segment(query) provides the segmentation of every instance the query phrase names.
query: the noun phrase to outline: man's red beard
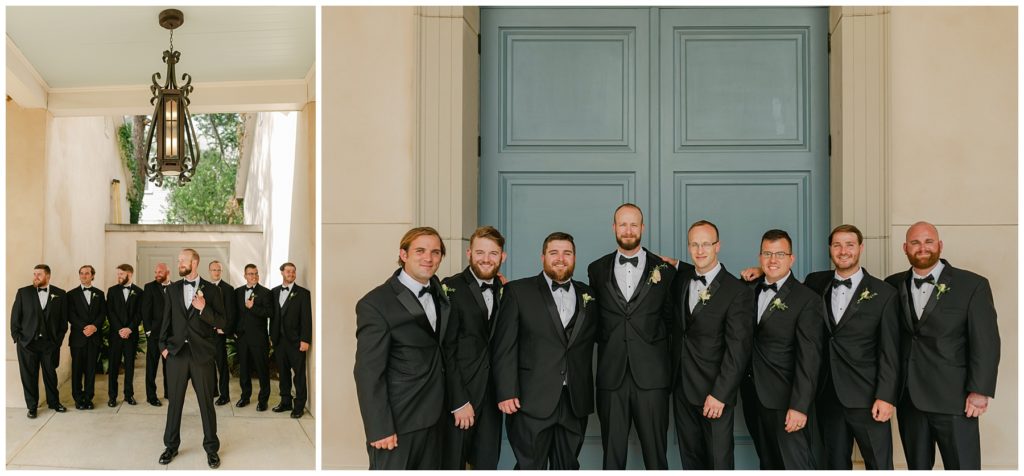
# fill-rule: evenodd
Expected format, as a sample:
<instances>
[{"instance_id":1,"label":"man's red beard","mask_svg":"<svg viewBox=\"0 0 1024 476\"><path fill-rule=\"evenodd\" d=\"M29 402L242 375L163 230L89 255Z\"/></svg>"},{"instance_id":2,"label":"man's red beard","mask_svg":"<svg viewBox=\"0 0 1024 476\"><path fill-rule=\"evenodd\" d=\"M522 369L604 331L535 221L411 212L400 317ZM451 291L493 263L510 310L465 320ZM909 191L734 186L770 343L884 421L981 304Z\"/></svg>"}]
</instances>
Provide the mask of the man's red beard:
<instances>
[{"instance_id":1,"label":"man's red beard","mask_svg":"<svg viewBox=\"0 0 1024 476\"><path fill-rule=\"evenodd\" d=\"M926 257L917 257L916 255L908 254L907 253L908 259L914 268L921 269L925 269L930 268L937 264L940 258L939 253L928 253Z\"/></svg>"}]
</instances>

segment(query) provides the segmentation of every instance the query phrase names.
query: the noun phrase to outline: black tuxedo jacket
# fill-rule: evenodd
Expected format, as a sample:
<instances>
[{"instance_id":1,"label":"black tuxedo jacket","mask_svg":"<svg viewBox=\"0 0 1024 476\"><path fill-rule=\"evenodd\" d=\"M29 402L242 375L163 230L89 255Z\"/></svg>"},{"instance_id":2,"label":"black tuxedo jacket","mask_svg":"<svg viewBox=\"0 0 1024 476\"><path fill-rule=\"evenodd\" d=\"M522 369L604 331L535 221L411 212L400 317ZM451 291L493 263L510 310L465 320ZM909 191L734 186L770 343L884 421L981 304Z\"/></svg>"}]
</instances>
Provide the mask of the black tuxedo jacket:
<instances>
[{"instance_id":1,"label":"black tuxedo jacket","mask_svg":"<svg viewBox=\"0 0 1024 476\"><path fill-rule=\"evenodd\" d=\"M282 342L288 342L296 345L300 342L312 343L312 323L311 296L309 291L293 282L287 298L283 307L279 305L282 286L277 286L271 290L273 313L270 324L270 335L273 345L278 346Z\"/></svg>"},{"instance_id":2,"label":"black tuxedo jacket","mask_svg":"<svg viewBox=\"0 0 1024 476\"><path fill-rule=\"evenodd\" d=\"M132 332L127 340L138 340L139 326L142 320L142 306L143 290L133 283L129 287L129 297L125 299L122 286L118 285L111 286L107 292L107 314L109 322L109 338L120 338L118 332L123 328L130 328Z\"/></svg>"},{"instance_id":3,"label":"black tuxedo jacket","mask_svg":"<svg viewBox=\"0 0 1024 476\"><path fill-rule=\"evenodd\" d=\"M217 285L222 295L225 318L225 328L221 329L226 333L220 337L223 337L230 335L236 320L237 311L234 300L234 287L222 279Z\"/></svg>"},{"instance_id":4,"label":"black tuxedo jacket","mask_svg":"<svg viewBox=\"0 0 1024 476\"><path fill-rule=\"evenodd\" d=\"M751 371L758 398L766 408L777 410L793 409L806 414L817 392L817 386L820 370L826 317L820 296L801 284L791 275L778 291L772 301L779 300L787 309L775 309L769 304L759 323L755 325ZM752 304L756 315L757 297L756 286L751 286Z\"/></svg>"},{"instance_id":5,"label":"black tuxedo jacket","mask_svg":"<svg viewBox=\"0 0 1024 476\"><path fill-rule=\"evenodd\" d=\"M709 394L718 400L729 405L735 405L740 382L746 371L751 353L754 317L754 309L748 287L726 270L724 265L706 288L711 298L705 303L698 301L691 314L689 310L689 287L696 270L691 264L680 262L680 268L673 286L673 333L672 350L674 379L679 379L687 401L692 405L702 405Z\"/></svg>"},{"instance_id":6,"label":"black tuxedo jacket","mask_svg":"<svg viewBox=\"0 0 1024 476\"><path fill-rule=\"evenodd\" d=\"M49 288L49 299L45 309L40 306L37 289L32 285L20 288L17 292L12 310L11 325L12 336L15 343L27 345L36 339L37 335L41 333L49 337L58 345L62 344L64 336L68 328L68 316L67 297L65 291L51 284ZM45 321L46 329L39 329Z\"/></svg>"},{"instance_id":7,"label":"black tuxedo jacket","mask_svg":"<svg viewBox=\"0 0 1024 476\"><path fill-rule=\"evenodd\" d=\"M163 317L165 298L163 285L154 280L145 284L142 297L141 312L142 320L145 331L150 333L149 338L159 340Z\"/></svg>"},{"instance_id":8,"label":"black tuxedo jacket","mask_svg":"<svg viewBox=\"0 0 1024 476\"><path fill-rule=\"evenodd\" d=\"M451 304L457 311L452 322L456 338L452 364L456 366L463 379L460 385L455 385L450 390L448 397L453 410L461 406L467 401L471 403L474 409L480 408L491 374L490 338L500 305L500 298L503 294L500 279L496 278L492 281L497 288L493 292L493 315L489 317L481 289L468 266L463 272L444 279L443 284L454 290L451 294Z\"/></svg>"},{"instance_id":9,"label":"black tuxedo jacket","mask_svg":"<svg viewBox=\"0 0 1024 476\"><path fill-rule=\"evenodd\" d=\"M805 279L805 285L822 297L827 340L823 357L822 374L819 381L822 385L831 379L836 395L845 408L871 408L877 399L896 405L899 389L899 325L898 294L895 288L869 274L864 269L863 277L857 288L853 290L853 297L837 325L832 314L832 280L835 275L834 270L811 273Z\"/></svg>"},{"instance_id":10,"label":"black tuxedo jacket","mask_svg":"<svg viewBox=\"0 0 1024 476\"><path fill-rule=\"evenodd\" d=\"M615 279L614 268L617 252L613 252L594 261L588 267L589 281L599 305L597 388L611 390L619 387L625 375L627 362L631 363L630 369L637 386L644 389L668 388L671 384L670 335L672 328L672 316L671 289L676 270L645 248L646 256L645 268L641 271L639 284L627 303ZM659 279L657 283L652 282L655 268Z\"/></svg>"},{"instance_id":11,"label":"black tuxedo jacket","mask_svg":"<svg viewBox=\"0 0 1024 476\"><path fill-rule=\"evenodd\" d=\"M217 335L214 328L222 328L226 326L223 308L223 301L219 288L200 277L197 292L202 290L206 304L202 313L184 301L184 279L175 282L167 288L159 344L160 349L167 349L170 355L176 355L183 347L187 339L193 359L200 361L213 361L216 355Z\"/></svg>"},{"instance_id":12,"label":"black tuxedo jacket","mask_svg":"<svg viewBox=\"0 0 1024 476\"><path fill-rule=\"evenodd\" d=\"M576 295L576 313L571 334L567 336L546 280L540 275L510 282L505 286L501 305L495 326L492 348L492 368L497 402L519 397L522 412L534 418L543 419L553 414L561 396L563 379L567 382L573 412L578 419L585 417L594 411L593 345L596 339L600 310L599 305L592 301L594 294L590 287L578 281L572 280Z\"/></svg>"},{"instance_id":13,"label":"black tuxedo jacket","mask_svg":"<svg viewBox=\"0 0 1024 476\"><path fill-rule=\"evenodd\" d=\"M972 272L952 267L946 260L942 260L945 266L926 305L922 316L918 319L914 310L910 290L913 272L909 270L889 276L885 281L898 289L901 313L901 346L903 384L916 407L925 411L948 414L963 414L967 393L974 392L994 398L1000 351L1000 340L992 292L987 279ZM939 296L939 286L948 290Z\"/></svg>"},{"instance_id":14,"label":"black tuxedo jacket","mask_svg":"<svg viewBox=\"0 0 1024 476\"><path fill-rule=\"evenodd\" d=\"M373 442L395 434L401 435L433 426L449 411L445 407L446 386L451 387L462 380L454 365L446 373L446 363L450 360L455 338L450 330L453 310L449 300L440 290L441 284L437 277L431 277L430 287L436 290L434 302L437 309L437 331L432 330L427 316L417 297L398 280L399 269L382 284L365 295L356 305L357 321L357 343L354 372L359 405L367 441Z\"/></svg>"},{"instance_id":15,"label":"black tuxedo jacket","mask_svg":"<svg viewBox=\"0 0 1024 476\"><path fill-rule=\"evenodd\" d=\"M270 319L274 313L275 302L270 290L258 283L254 287L254 299L252 309L246 308L245 304L247 287L243 285L234 290L234 303L237 318L232 332L238 340L244 340L250 343L266 343L269 337L268 326Z\"/></svg>"},{"instance_id":16,"label":"black tuxedo jacket","mask_svg":"<svg viewBox=\"0 0 1024 476\"><path fill-rule=\"evenodd\" d=\"M100 340L103 322L106 317L106 306L103 292L98 288L93 287L90 291L93 295L87 303L85 293L81 286L77 286L67 293L69 312L68 317L70 325L69 347L83 347L87 342ZM97 331L87 338L83 333L83 329L89 325L96 326Z\"/></svg>"}]
</instances>

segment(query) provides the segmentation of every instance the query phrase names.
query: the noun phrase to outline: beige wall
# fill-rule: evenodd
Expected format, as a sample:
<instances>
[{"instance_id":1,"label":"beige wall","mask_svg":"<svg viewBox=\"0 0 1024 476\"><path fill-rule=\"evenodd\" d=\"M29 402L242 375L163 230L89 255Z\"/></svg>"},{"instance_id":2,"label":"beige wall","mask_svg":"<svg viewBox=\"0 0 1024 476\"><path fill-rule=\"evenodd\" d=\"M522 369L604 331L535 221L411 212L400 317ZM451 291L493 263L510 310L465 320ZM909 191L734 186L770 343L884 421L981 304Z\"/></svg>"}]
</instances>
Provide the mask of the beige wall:
<instances>
[{"instance_id":1,"label":"beige wall","mask_svg":"<svg viewBox=\"0 0 1024 476\"><path fill-rule=\"evenodd\" d=\"M8 310L12 306L14 293L18 287L30 284L32 266L42 261L51 266L51 283L66 290L79 284L77 271L82 264L91 264L98 270L94 283L99 286L113 284L112 265L108 267L104 244L104 224L110 220L112 207L121 209L119 220L127 220L128 208L125 196L127 180L118 150L116 129L121 123L119 118L97 117L54 118L42 110L24 110L8 101L7 136L8 202L7 247ZM20 406L23 402L14 346L7 343L7 384L8 404ZM59 365L58 376L62 382L70 375L70 365ZM119 194L112 195L111 180L120 180ZM66 346L62 348L62 362L69 362L69 351Z\"/></svg>"},{"instance_id":2,"label":"beige wall","mask_svg":"<svg viewBox=\"0 0 1024 476\"><path fill-rule=\"evenodd\" d=\"M999 321L1002 349L996 397L981 420L983 467L994 469L1017 469L1018 421L1018 269L1018 212L1017 7L895 7L891 9L891 164L890 173L891 273L909 267L901 249L907 227L920 219L937 224L944 247L943 255L952 265L979 273L991 280ZM895 461L902 463L902 454Z\"/></svg>"}]
</instances>

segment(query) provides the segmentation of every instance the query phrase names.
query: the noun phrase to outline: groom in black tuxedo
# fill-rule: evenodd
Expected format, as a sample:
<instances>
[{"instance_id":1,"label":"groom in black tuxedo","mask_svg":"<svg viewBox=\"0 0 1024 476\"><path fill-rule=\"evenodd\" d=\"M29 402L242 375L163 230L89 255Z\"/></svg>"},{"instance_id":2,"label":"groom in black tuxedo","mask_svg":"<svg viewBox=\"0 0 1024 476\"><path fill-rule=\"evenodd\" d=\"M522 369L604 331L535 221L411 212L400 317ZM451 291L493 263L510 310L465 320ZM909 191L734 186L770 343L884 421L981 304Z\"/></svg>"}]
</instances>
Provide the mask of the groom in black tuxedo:
<instances>
[{"instance_id":1,"label":"groom in black tuxedo","mask_svg":"<svg viewBox=\"0 0 1024 476\"><path fill-rule=\"evenodd\" d=\"M443 470L464 470L467 463L475 470L496 470L499 458L501 442L502 415L495 400L490 361L490 340L502 294L502 281L498 273L506 257L503 247L505 240L498 230L490 226L479 227L471 236L467 256L470 265L463 271L444 280L443 284L452 290L451 304L456 310L457 321L453 319L457 341L452 364L458 366L464 381L450 389L447 400L455 421L446 425L445 436Z\"/></svg>"},{"instance_id":2,"label":"groom in black tuxedo","mask_svg":"<svg viewBox=\"0 0 1024 476\"><path fill-rule=\"evenodd\" d=\"M446 289L434 275L445 253L445 247L437 231L429 227L409 229L400 242L399 257L400 268L381 285L372 290L357 303L357 343L354 374L358 400L367 442L371 470L440 469L442 462L442 425L450 425L453 417L445 404L446 384L450 387L463 380L456 365L446 369L446 364L453 356L445 354L454 351L454 333L450 331L453 312Z\"/></svg>"},{"instance_id":3,"label":"groom in black tuxedo","mask_svg":"<svg viewBox=\"0 0 1024 476\"><path fill-rule=\"evenodd\" d=\"M217 436L216 411L214 406L217 334L215 329L222 329L226 326L220 289L208 281L199 278L198 268L200 261L199 253L191 249L183 249L178 256L178 272L182 279L167 287L160 339L160 348L166 361L168 386L168 410L164 438L165 449L158 462L165 465L170 463L177 454L180 443L180 425L187 384L190 379L197 398L204 432L203 447L206 452L209 468L216 468L220 466L219 450L220 444Z\"/></svg>"},{"instance_id":4,"label":"groom in black tuxedo","mask_svg":"<svg viewBox=\"0 0 1024 476\"><path fill-rule=\"evenodd\" d=\"M41 369L48 407L59 413L65 412L66 408L60 402L56 373L59 357L58 351L68 327L68 313L66 294L63 290L50 284L50 269L48 265L40 264L34 267L32 285L20 288L17 292L12 310L10 329L14 343L17 344L17 353L20 375L28 411L27 418L36 418L39 395L38 382Z\"/></svg>"},{"instance_id":5,"label":"groom in black tuxedo","mask_svg":"<svg viewBox=\"0 0 1024 476\"><path fill-rule=\"evenodd\" d=\"M936 228L928 222L917 222L908 229L903 249L911 266L909 270L889 276L886 281L898 290L901 310L900 341L902 361L902 396L897 406L899 430L909 469L933 469L937 443L945 469L981 470L981 455L978 419L987 409L990 398L994 397L1000 353L1000 340L991 288L987 279L969 271L953 267L948 261L940 258L943 246Z\"/></svg>"},{"instance_id":6,"label":"groom in black tuxedo","mask_svg":"<svg viewBox=\"0 0 1024 476\"><path fill-rule=\"evenodd\" d=\"M594 410L593 348L596 337L600 311L591 289L581 282L572 280L575 262L575 247L572 235L556 231L545 238L542 250L543 271L540 275L512 281L506 285L493 336L492 367L499 410L507 415L508 439L517 461L516 468L526 470L579 470L578 458L584 439L588 417Z\"/></svg>"},{"instance_id":7,"label":"groom in black tuxedo","mask_svg":"<svg viewBox=\"0 0 1024 476\"><path fill-rule=\"evenodd\" d=\"M644 225L642 212L638 206L627 202L613 212L613 231L618 248L593 262L588 266L588 276L599 308L597 379L597 411L601 424L601 434L604 452L603 469L625 469L631 425L635 425L646 470L667 469L667 434L669 418L668 402L671 382L670 335L672 328L671 290L676 270L656 255L641 247Z\"/></svg>"},{"instance_id":8,"label":"groom in black tuxedo","mask_svg":"<svg viewBox=\"0 0 1024 476\"><path fill-rule=\"evenodd\" d=\"M898 294L892 286L869 274L860 266L859 258L864 248L862 232L853 225L840 225L830 233L829 250L835 270L810 273L805 280L806 286L822 297L826 318L825 349L822 355L823 362L818 394L815 406L825 451L825 468L831 470L851 470L853 445L855 440L868 470L893 470L891 418L894 411L899 389L899 331Z\"/></svg>"},{"instance_id":9,"label":"groom in black tuxedo","mask_svg":"<svg viewBox=\"0 0 1024 476\"><path fill-rule=\"evenodd\" d=\"M687 236L687 244L693 265L680 262L673 292L673 336L672 340L674 415L681 462L685 470L734 469L734 427L737 393L749 361L754 319L752 301L748 288L726 270L717 258L721 245L717 225L701 219L690 226Z\"/></svg>"},{"instance_id":10,"label":"groom in black tuxedo","mask_svg":"<svg viewBox=\"0 0 1024 476\"><path fill-rule=\"evenodd\" d=\"M103 290L91 286L96 272L92 265L84 265L79 270L80 286L76 287L68 292L70 333L69 340L72 362L72 394L75 401L75 408L81 410L94 408L92 400L94 396L96 366L102 337L100 330L106 317L106 307Z\"/></svg>"},{"instance_id":11,"label":"groom in black tuxedo","mask_svg":"<svg viewBox=\"0 0 1024 476\"><path fill-rule=\"evenodd\" d=\"M797 281L790 271L795 260L790 236L783 230L769 230L761 237L760 262L765 277L757 282L753 295L756 300L756 321L750 370L741 387L745 419L763 470L806 470L819 469L821 457L813 404L817 390L825 328L825 317L821 297Z\"/></svg>"}]
</instances>

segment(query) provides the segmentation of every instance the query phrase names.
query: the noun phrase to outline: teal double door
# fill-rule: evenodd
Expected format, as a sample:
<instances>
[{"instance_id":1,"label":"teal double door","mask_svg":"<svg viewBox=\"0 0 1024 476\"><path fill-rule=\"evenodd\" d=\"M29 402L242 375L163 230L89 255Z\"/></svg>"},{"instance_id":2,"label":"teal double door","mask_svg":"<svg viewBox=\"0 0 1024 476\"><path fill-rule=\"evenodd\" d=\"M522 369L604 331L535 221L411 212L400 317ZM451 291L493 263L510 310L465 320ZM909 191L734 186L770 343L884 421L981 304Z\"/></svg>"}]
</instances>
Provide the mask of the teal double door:
<instances>
[{"instance_id":1,"label":"teal double door","mask_svg":"<svg viewBox=\"0 0 1024 476\"><path fill-rule=\"evenodd\" d=\"M800 279L810 271L828 268L829 180L827 8L481 8L481 93L480 224L493 224L506 235L509 258L502 270L511 280L539 273L542 238L556 230L574 235L577 248L577 278L586 281L586 265L616 248L611 226L613 209L625 202L637 203L645 213L644 245L656 253L688 260L685 234L690 223L704 218L720 228L721 261L732 274L757 263L761 233L770 228L784 229L794 238L795 274ZM601 468L600 429L595 415L591 418L581 459L584 469ZM737 425L737 468L756 467L756 457L740 416ZM628 460L631 469L644 467L635 440ZM669 439L670 466L679 468L674 432ZM501 467L511 467L515 460L506 444Z\"/></svg>"}]
</instances>

